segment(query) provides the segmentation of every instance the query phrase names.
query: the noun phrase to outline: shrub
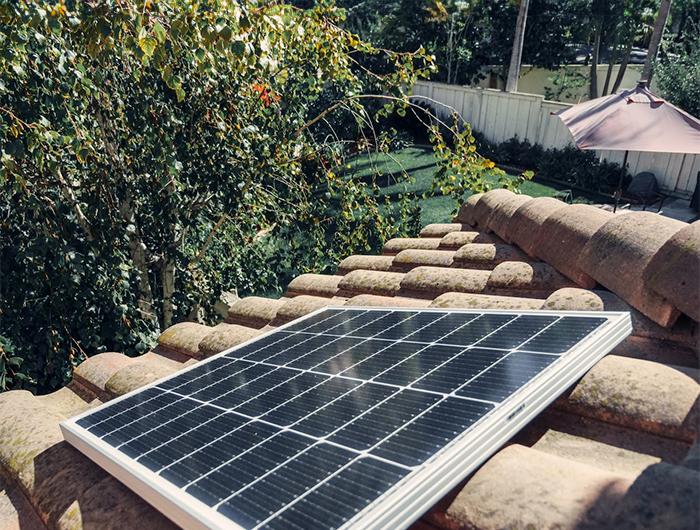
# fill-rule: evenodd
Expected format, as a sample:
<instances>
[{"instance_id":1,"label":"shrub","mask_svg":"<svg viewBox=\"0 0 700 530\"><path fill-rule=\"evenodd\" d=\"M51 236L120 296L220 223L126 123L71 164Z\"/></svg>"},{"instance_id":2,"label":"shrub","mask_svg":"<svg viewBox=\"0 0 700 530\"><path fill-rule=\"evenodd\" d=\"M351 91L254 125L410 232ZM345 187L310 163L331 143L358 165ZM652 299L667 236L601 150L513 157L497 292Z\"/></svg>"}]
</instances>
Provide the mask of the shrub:
<instances>
[{"instance_id":1,"label":"shrub","mask_svg":"<svg viewBox=\"0 0 700 530\"><path fill-rule=\"evenodd\" d=\"M87 356L112 349L135 356L149 349L160 330L195 313L209 316L222 288L238 288L241 293L275 290L288 274L323 268L349 252L377 249L385 239L414 227L414 210L408 202L393 216L383 215L376 187L343 180L337 176L349 141L361 149L384 149L392 143L387 133L368 140L361 135L369 123L409 107L402 88L432 70L432 59L422 52L399 54L376 49L340 28L343 13L325 1L306 11L274 2L206 0L119 0L58 2L50 9L43 0L0 1L0 335L11 340L29 380L10 383L44 391L66 383L74 366ZM456 152L435 135L445 164L459 160L452 177L479 183L483 160L463 142ZM380 73L357 67L357 57L384 54Z\"/></svg>"}]
</instances>

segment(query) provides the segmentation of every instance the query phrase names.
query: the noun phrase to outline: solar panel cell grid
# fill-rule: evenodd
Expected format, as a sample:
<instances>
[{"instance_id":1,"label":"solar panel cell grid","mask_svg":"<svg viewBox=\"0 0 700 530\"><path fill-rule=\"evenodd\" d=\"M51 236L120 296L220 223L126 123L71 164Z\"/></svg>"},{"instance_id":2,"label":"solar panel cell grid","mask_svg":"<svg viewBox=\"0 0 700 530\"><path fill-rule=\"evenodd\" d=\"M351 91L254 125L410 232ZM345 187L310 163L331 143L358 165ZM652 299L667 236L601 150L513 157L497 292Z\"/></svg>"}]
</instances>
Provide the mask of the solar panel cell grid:
<instances>
[{"instance_id":1,"label":"solar panel cell grid","mask_svg":"<svg viewBox=\"0 0 700 530\"><path fill-rule=\"evenodd\" d=\"M75 424L243 528L339 528L493 412L498 406L604 323L606 318L563 317L532 314L394 310L332 309L321 312L215 358L77 420Z\"/></svg>"}]
</instances>

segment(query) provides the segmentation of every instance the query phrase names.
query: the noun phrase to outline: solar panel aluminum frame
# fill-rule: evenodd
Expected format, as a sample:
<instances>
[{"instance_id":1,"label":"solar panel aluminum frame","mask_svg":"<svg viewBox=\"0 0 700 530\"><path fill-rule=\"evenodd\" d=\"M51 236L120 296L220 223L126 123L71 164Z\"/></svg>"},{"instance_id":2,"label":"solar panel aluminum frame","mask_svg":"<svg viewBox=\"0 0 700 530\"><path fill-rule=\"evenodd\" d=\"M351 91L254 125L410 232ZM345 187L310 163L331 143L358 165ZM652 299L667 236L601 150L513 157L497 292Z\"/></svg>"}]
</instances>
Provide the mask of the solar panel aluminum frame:
<instances>
[{"instance_id":1,"label":"solar panel aluminum frame","mask_svg":"<svg viewBox=\"0 0 700 530\"><path fill-rule=\"evenodd\" d=\"M233 347L193 365L62 422L60 427L66 440L172 521L183 528L241 530L245 529L127 456L77 424L81 418L214 359L220 357L326 310L405 311L466 313L473 314L496 314L605 317L609 321L555 361L542 373L508 397L494 410L448 444L425 463L360 512L342 527L363 529L406 528L494 454L506 442L632 332L630 313L626 312L467 310L444 308L432 308L327 306Z\"/></svg>"}]
</instances>

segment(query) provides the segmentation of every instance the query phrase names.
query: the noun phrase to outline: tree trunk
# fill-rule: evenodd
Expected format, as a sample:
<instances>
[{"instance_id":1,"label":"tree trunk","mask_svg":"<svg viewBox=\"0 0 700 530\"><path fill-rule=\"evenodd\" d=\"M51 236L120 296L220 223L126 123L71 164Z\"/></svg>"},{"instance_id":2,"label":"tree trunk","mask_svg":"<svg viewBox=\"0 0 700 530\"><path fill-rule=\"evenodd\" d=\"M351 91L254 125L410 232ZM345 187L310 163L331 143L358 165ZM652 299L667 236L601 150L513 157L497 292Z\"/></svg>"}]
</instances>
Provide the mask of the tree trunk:
<instances>
[{"instance_id":1,"label":"tree trunk","mask_svg":"<svg viewBox=\"0 0 700 530\"><path fill-rule=\"evenodd\" d=\"M632 37L627 44L615 81L612 88L611 93L615 93L619 88L624 77L629 61L631 54L633 43Z\"/></svg>"},{"instance_id":2,"label":"tree trunk","mask_svg":"<svg viewBox=\"0 0 700 530\"><path fill-rule=\"evenodd\" d=\"M650 83L653 74L652 67L656 57L670 9L671 4L671 0L662 0L660 6L654 25L653 31L649 45L647 55L641 77L641 80L644 80Z\"/></svg>"},{"instance_id":3,"label":"tree trunk","mask_svg":"<svg viewBox=\"0 0 700 530\"><path fill-rule=\"evenodd\" d=\"M174 312L172 299L175 288L175 272L176 266L174 260L166 256L164 260L162 272L162 294L163 300L162 304L163 314L163 330L172 325Z\"/></svg>"},{"instance_id":4,"label":"tree trunk","mask_svg":"<svg viewBox=\"0 0 700 530\"><path fill-rule=\"evenodd\" d=\"M143 242L137 222L131 197L128 193L125 198L119 205L120 215L128 225L127 231L131 260L139 275L138 292L138 300L137 304L140 312L146 320L150 320L157 325L158 320L153 310L153 295L150 283L148 262L146 245Z\"/></svg>"},{"instance_id":5,"label":"tree trunk","mask_svg":"<svg viewBox=\"0 0 700 530\"><path fill-rule=\"evenodd\" d=\"M595 28L595 33L592 53L590 73L589 99L595 99L598 97L597 76L597 68L599 60L599 56L602 33L603 21L597 21Z\"/></svg>"},{"instance_id":6,"label":"tree trunk","mask_svg":"<svg viewBox=\"0 0 700 530\"><path fill-rule=\"evenodd\" d=\"M529 0L520 0L519 10L517 19L512 51L506 85L506 92L512 92L517 91L517 87L519 78L526 23L527 15L529 4Z\"/></svg>"}]
</instances>

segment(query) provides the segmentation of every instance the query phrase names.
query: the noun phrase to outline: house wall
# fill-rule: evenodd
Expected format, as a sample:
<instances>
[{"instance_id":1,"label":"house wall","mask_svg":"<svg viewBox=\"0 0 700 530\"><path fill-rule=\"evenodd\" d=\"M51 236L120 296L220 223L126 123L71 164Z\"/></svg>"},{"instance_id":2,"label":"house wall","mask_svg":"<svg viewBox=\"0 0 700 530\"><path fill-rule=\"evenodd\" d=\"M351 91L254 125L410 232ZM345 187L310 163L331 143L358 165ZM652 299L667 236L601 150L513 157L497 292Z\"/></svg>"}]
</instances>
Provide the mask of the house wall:
<instances>
[{"instance_id":1,"label":"house wall","mask_svg":"<svg viewBox=\"0 0 700 530\"><path fill-rule=\"evenodd\" d=\"M573 142L571 134L561 121L551 114L571 105L569 104L544 100L544 96L524 93L508 93L498 90L466 87L426 81L419 81L412 92L416 98L426 97L440 115L447 116L455 109L464 120L472 125L473 129L482 133L492 142L501 142L516 136L547 148L561 148ZM633 175L642 171L650 171L655 174L661 187L665 190L683 196L690 196L695 188L697 175L700 170L700 155L630 152L628 158L628 169ZM599 158L622 164L624 153L615 151L597 151Z\"/></svg>"}]
</instances>

